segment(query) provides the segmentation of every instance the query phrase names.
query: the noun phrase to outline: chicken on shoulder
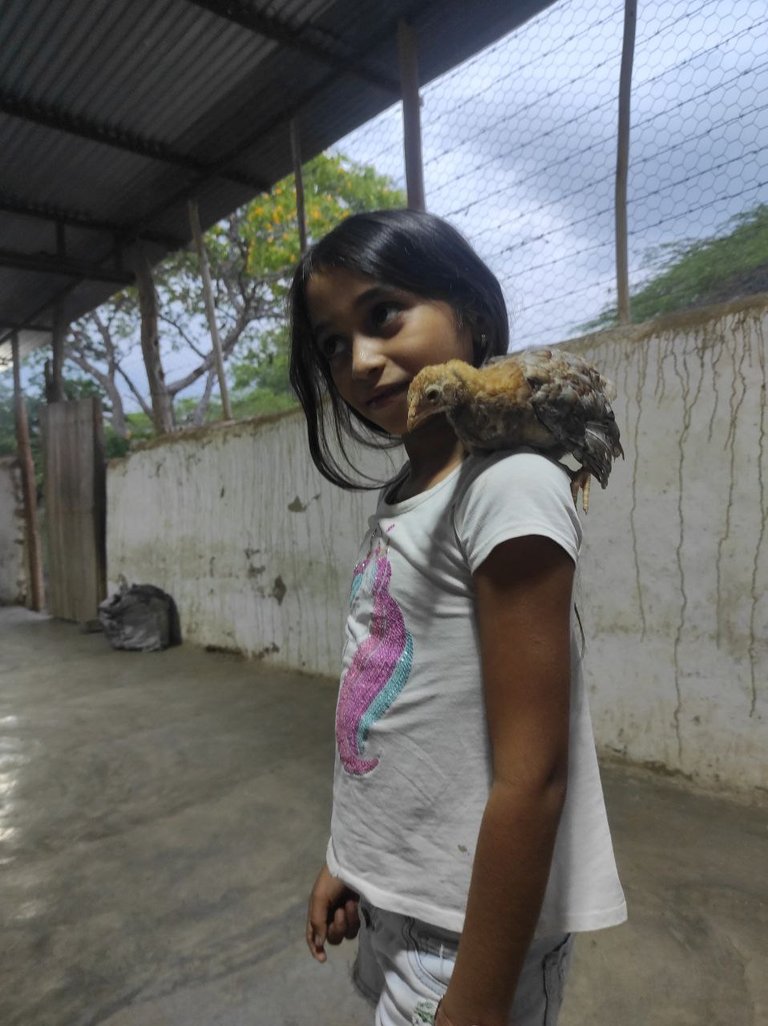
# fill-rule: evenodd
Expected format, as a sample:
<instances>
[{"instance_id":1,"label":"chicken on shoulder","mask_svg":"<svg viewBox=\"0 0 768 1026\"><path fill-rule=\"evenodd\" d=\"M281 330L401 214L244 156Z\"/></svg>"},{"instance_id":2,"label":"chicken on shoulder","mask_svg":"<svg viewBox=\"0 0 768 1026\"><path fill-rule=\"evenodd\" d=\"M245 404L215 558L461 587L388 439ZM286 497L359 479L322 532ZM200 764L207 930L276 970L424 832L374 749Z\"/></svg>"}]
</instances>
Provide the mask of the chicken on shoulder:
<instances>
[{"instance_id":1,"label":"chicken on shoulder","mask_svg":"<svg viewBox=\"0 0 768 1026\"><path fill-rule=\"evenodd\" d=\"M588 510L590 476L594 476L605 489L615 457L624 456L619 431L610 402L616 395L615 388L594 366L575 355L553 347L523 351L492 359L478 369L458 359L423 368L412 380L408 393L408 431L412 430L427 418L443 412L457 436L470 453L526 446L558 459L570 453L582 469L570 472L574 502L582 488L584 511Z\"/></svg>"}]
</instances>

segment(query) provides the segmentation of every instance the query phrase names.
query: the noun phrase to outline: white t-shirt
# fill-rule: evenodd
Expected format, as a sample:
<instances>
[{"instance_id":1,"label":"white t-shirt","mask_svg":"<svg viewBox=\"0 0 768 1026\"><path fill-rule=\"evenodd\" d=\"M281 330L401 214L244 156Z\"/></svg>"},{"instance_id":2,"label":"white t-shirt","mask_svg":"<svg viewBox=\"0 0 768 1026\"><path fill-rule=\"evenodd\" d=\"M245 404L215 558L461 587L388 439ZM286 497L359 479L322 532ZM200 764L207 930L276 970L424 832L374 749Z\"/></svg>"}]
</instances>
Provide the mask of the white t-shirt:
<instances>
[{"instance_id":1,"label":"white t-shirt","mask_svg":"<svg viewBox=\"0 0 768 1026\"><path fill-rule=\"evenodd\" d=\"M484 708L479 648L474 615L472 575L498 543L517 536L542 535L555 540L576 562L581 540L581 529L565 471L543 456L523 451L470 457L434 487L405 501L388 505L383 491L354 571L336 718L337 747L331 831L327 854L329 870L376 905L461 933L479 826L491 785L490 750ZM568 789L536 935L589 930L623 922L627 911L613 856L577 642L572 630L571 714Z\"/></svg>"}]
</instances>

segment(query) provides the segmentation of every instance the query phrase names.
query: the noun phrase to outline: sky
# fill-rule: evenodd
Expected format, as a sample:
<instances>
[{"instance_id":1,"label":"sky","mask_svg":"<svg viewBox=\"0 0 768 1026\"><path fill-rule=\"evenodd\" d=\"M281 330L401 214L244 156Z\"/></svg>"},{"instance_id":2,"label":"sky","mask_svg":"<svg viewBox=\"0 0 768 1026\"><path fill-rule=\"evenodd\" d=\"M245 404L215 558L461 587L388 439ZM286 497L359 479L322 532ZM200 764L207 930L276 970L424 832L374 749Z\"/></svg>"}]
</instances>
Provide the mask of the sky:
<instances>
[{"instance_id":1,"label":"sky","mask_svg":"<svg viewBox=\"0 0 768 1026\"><path fill-rule=\"evenodd\" d=\"M511 34L423 89L422 125L427 207L460 228L502 281L512 318L514 348L567 340L615 298L614 196L618 83L623 30L623 5L615 0L562 0ZM763 0L640 0L638 11L632 95L632 126L628 199L630 279L636 285L653 272L649 257L660 246L714 235L734 216L768 198L768 9ZM337 149L402 181L399 107L395 107L338 143Z\"/></svg>"},{"instance_id":2,"label":"sky","mask_svg":"<svg viewBox=\"0 0 768 1026\"><path fill-rule=\"evenodd\" d=\"M623 4L617 0L562 0L422 90L422 127L427 208L457 225L503 283L511 317L513 348L559 342L581 333L584 325L615 300L614 189L618 84L623 30ZM630 281L634 287L654 272L653 253L664 253L663 247L717 234L737 215L768 199L768 8L764 0L639 0L634 64L628 213ZM340 141L334 149L391 177L394 184L404 186L401 109L399 103ZM166 355L166 378L174 379L193 363L183 352ZM129 361L128 371L144 379L138 352Z\"/></svg>"}]
</instances>

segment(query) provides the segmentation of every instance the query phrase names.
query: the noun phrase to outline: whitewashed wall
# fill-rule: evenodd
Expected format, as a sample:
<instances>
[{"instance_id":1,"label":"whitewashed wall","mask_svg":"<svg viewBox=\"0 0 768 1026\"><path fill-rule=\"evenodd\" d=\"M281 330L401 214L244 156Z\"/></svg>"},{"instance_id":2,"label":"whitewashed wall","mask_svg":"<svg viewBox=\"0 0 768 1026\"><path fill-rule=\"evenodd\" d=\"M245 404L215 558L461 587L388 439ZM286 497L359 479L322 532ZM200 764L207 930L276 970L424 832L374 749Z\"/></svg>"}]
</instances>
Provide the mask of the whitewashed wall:
<instances>
[{"instance_id":1,"label":"whitewashed wall","mask_svg":"<svg viewBox=\"0 0 768 1026\"><path fill-rule=\"evenodd\" d=\"M587 338L570 347L590 358L618 384L618 413L627 459L618 465L606 493L597 489L587 520L580 600L587 630L593 714L602 745L636 760L678 770L704 782L738 788L768 787L768 555L765 520L768 509L768 446L766 442L766 338L768 301L729 304L706 311L671 316L659 324Z\"/></svg>"},{"instance_id":2,"label":"whitewashed wall","mask_svg":"<svg viewBox=\"0 0 768 1026\"><path fill-rule=\"evenodd\" d=\"M23 604L26 600L26 590L27 586L21 490L19 468L15 457L0 458L0 604Z\"/></svg>"},{"instance_id":3,"label":"whitewashed wall","mask_svg":"<svg viewBox=\"0 0 768 1026\"><path fill-rule=\"evenodd\" d=\"M273 663L331 675L338 671L344 610L353 566L372 499L371 493L349 493L333 487L318 474L308 457L303 416L294 413L258 422L244 422L181 435L111 464L108 473L108 576L111 589L121 573L131 582L153 583L172 593L178 605L184 639L204 645L240 650L253 657L268 657Z\"/></svg>"},{"instance_id":4,"label":"whitewashed wall","mask_svg":"<svg viewBox=\"0 0 768 1026\"><path fill-rule=\"evenodd\" d=\"M765 437L765 333L768 303L753 302L668 318L653 325L591 336L567 345L590 356L618 385L617 414L627 454L604 493L596 486L585 525L586 542L578 598L587 634L587 663L596 733L600 748L687 774L702 784L743 789L768 786L767 578L764 518L768 470ZM108 477L108 562L111 583L120 575L165 587L177 599L186 640L236 650L309 671L336 674L340 650L342 619L352 564L373 496L338 491L321 479L308 460L302 416L295 414L259 424L247 422L173 438L111 465Z\"/></svg>"}]
</instances>

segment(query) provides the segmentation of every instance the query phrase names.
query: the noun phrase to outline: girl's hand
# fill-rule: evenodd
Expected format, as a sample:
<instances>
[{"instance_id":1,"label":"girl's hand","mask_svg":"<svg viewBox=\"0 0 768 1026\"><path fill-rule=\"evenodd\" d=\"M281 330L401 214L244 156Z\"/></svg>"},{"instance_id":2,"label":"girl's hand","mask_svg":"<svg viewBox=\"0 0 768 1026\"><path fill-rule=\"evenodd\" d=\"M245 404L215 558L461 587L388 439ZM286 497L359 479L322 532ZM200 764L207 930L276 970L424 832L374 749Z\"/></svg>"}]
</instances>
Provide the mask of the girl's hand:
<instances>
[{"instance_id":1,"label":"girl's hand","mask_svg":"<svg viewBox=\"0 0 768 1026\"><path fill-rule=\"evenodd\" d=\"M359 931L360 924L358 912L359 895L330 873L328 866L324 865L317 877L310 896L306 929L306 939L310 952L315 959L321 963L326 961L325 943L338 946L344 939L354 939Z\"/></svg>"}]
</instances>

